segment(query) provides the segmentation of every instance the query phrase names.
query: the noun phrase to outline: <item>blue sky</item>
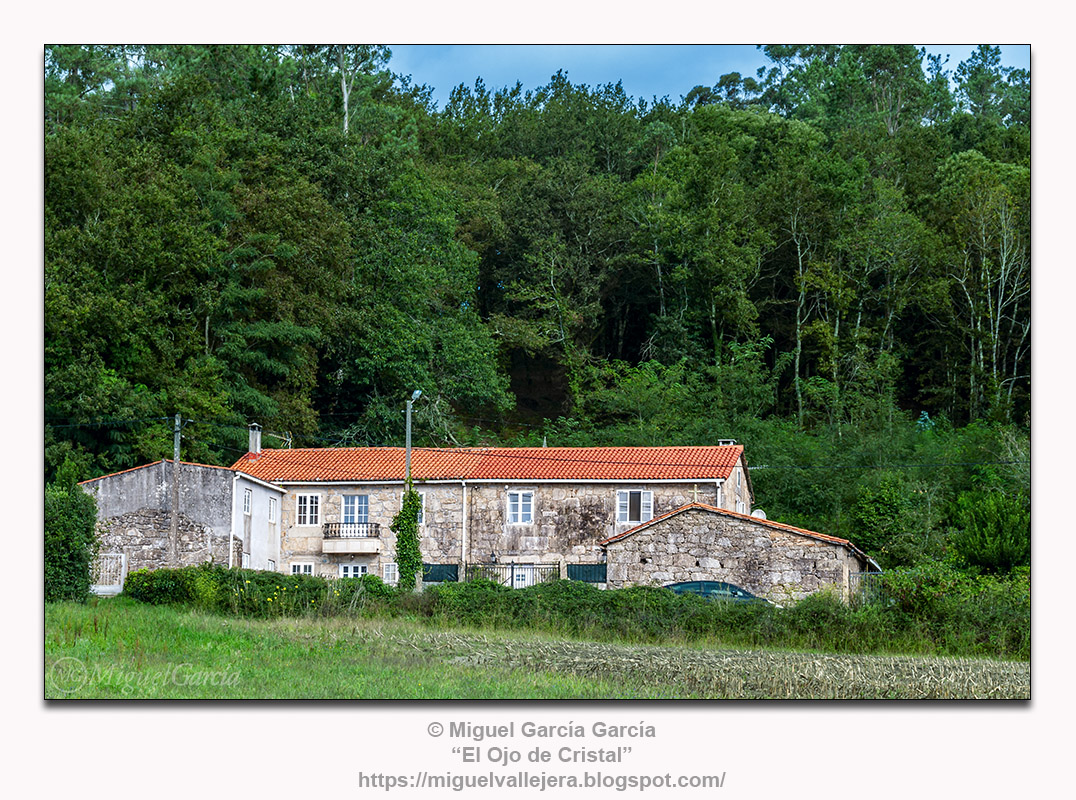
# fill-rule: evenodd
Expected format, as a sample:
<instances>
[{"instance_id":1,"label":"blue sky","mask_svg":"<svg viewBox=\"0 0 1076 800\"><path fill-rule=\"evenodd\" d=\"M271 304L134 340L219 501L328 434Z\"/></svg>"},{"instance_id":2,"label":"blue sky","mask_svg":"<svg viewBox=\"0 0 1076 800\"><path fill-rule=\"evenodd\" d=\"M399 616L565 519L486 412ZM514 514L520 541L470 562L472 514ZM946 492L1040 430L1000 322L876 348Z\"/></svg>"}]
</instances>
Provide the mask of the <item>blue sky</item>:
<instances>
[{"instance_id":1,"label":"blue sky","mask_svg":"<svg viewBox=\"0 0 1076 800\"><path fill-rule=\"evenodd\" d=\"M415 83L431 86L439 108L443 108L452 88L461 83L472 85L480 75L491 90L521 82L526 90L544 85L558 69L565 69L571 83L593 85L622 81L625 91L637 99L667 96L676 103L696 85L713 85L721 75L735 71L745 76L754 76L758 68L769 63L765 55L753 45L392 45L391 69L398 74L411 74ZM974 45L927 45L928 52L949 54L948 68L952 71L973 52ZM1030 69L1030 45L1002 45L1002 58L1005 65Z\"/></svg>"}]
</instances>

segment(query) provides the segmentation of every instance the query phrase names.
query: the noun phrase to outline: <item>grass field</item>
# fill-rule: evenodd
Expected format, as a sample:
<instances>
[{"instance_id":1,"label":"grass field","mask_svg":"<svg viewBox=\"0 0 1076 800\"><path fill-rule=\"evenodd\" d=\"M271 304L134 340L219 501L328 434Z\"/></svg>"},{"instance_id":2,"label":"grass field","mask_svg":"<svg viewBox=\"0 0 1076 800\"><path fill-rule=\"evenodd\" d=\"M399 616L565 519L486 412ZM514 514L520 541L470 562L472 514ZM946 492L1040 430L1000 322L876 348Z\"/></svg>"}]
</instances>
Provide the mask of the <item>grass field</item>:
<instances>
[{"instance_id":1,"label":"grass field","mask_svg":"<svg viewBox=\"0 0 1076 800\"><path fill-rule=\"evenodd\" d=\"M88 604L47 604L45 618L45 693L47 698L360 699L1029 699L1031 666L1025 662L909 657L859 656L600 643L534 633L434 629L401 619L297 618L253 620L143 604L122 597Z\"/></svg>"}]
</instances>

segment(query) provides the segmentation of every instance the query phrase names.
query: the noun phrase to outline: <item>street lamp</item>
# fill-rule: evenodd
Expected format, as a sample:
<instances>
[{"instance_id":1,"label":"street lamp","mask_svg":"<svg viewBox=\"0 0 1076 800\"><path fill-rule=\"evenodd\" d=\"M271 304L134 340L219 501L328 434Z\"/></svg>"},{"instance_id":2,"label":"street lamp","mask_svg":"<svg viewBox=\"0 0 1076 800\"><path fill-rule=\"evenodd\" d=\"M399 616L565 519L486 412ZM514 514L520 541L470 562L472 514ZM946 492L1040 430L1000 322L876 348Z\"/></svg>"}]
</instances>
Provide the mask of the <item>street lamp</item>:
<instances>
[{"instance_id":1,"label":"street lamp","mask_svg":"<svg viewBox=\"0 0 1076 800\"><path fill-rule=\"evenodd\" d=\"M422 394L421 390L415 390L410 398L406 402L406 419L405 458L406 486L409 490L411 481L411 414L413 402L419 398Z\"/></svg>"}]
</instances>

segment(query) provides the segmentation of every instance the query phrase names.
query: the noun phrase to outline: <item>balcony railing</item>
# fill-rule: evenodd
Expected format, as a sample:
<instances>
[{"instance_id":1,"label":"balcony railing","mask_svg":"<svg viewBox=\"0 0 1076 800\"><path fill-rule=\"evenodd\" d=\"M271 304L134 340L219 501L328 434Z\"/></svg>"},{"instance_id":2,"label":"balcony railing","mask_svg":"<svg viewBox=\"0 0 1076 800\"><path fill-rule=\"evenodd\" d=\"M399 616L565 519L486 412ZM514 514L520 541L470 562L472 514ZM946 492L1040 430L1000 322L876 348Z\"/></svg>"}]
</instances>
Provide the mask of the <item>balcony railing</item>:
<instances>
[{"instance_id":1,"label":"balcony railing","mask_svg":"<svg viewBox=\"0 0 1076 800\"><path fill-rule=\"evenodd\" d=\"M380 523L334 523L323 523L323 538L380 538Z\"/></svg>"}]
</instances>

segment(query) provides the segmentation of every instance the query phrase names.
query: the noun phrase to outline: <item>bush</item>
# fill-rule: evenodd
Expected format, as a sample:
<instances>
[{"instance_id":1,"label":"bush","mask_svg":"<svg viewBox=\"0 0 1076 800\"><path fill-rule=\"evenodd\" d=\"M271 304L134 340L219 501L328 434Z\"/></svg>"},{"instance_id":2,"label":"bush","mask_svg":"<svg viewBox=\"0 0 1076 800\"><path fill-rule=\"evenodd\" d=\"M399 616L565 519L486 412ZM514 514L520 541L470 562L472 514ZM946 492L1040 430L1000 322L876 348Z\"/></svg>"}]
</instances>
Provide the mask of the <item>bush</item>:
<instances>
[{"instance_id":1,"label":"bush","mask_svg":"<svg viewBox=\"0 0 1076 800\"><path fill-rule=\"evenodd\" d=\"M1008 572L1017 567L1030 565L1030 504L1027 498L1019 494L1010 495L999 492L979 493L963 493L957 498L956 517L961 530L954 534L950 540L955 550L967 564L991 572Z\"/></svg>"},{"instance_id":2,"label":"bush","mask_svg":"<svg viewBox=\"0 0 1076 800\"><path fill-rule=\"evenodd\" d=\"M45 491L44 526L44 576L45 598L47 602L66 600L85 601L89 595L91 583L91 566L97 554L97 540L94 528L97 514L95 499L72 482L48 484Z\"/></svg>"}]
</instances>

